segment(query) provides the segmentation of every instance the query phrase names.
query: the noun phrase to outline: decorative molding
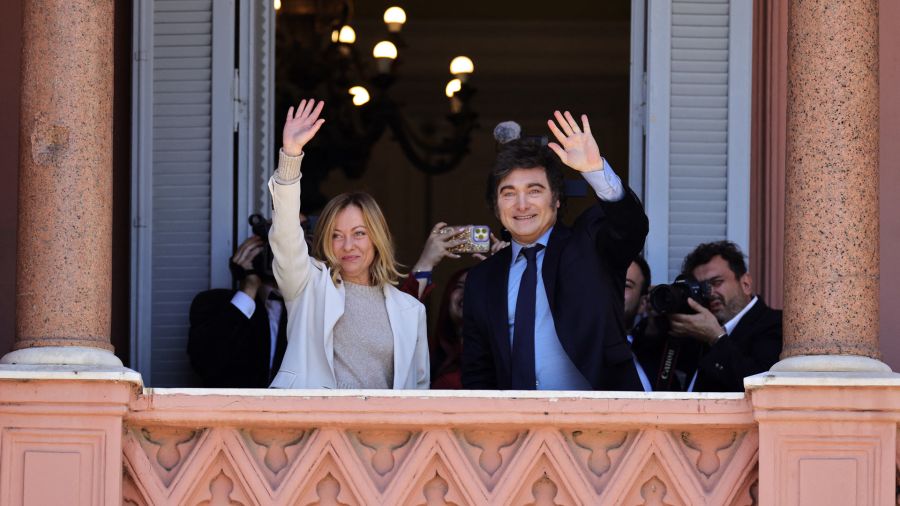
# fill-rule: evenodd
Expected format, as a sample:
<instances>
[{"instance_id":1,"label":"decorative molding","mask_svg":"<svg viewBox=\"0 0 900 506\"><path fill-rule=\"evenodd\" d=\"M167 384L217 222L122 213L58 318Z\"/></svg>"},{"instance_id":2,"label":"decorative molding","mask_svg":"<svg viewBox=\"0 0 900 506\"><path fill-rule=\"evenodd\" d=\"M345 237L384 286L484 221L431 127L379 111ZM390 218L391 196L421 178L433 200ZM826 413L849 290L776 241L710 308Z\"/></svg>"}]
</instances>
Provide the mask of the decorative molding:
<instances>
[{"instance_id":1,"label":"decorative molding","mask_svg":"<svg viewBox=\"0 0 900 506\"><path fill-rule=\"evenodd\" d=\"M21 428L3 427L4 423L0 422L0 426L3 430L0 439L0 504L99 504L103 502L106 491L106 481L112 477L105 475L107 434L104 430L82 429L69 429L56 427L40 428Z\"/></svg>"},{"instance_id":2,"label":"decorative molding","mask_svg":"<svg viewBox=\"0 0 900 506\"><path fill-rule=\"evenodd\" d=\"M607 484L614 474L615 469L628 452L629 447L634 441L637 431L597 430L575 430L573 431L564 431L563 434L575 459L584 467L585 474L597 493L602 493Z\"/></svg>"},{"instance_id":3,"label":"decorative molding","mask_svg":"<svg viewBox=\"0 0 900 506\"><path fill-rule=\"evenodd\" d=\"M352 430L347 432L348 438L355 451L378 490L383 493L398 471L418 439L420 433L402 430Z\"/></svg>"},{"instance_id":4,"label":"decorative molding","mask_svg":"<svg viewBox=\"0 0 900 506\"><path fill-rule=\"evenodd\" d=\"M195 427L190 404L199 409L209 400L235 397L218 394L212 396L156 395L151 403L137 405L132 413L153 411L157 414L135 420L156 420L148 425L129 423L125 444L126 484L122 496L135 504L194 504L216 498L243 504L451 505L527 504L531 505L618 504L754 504L758 438L752 424L730 425L744 400L670 400L657 404L665 413L648 413L645 408L633 410L634 400L566 400L514 399L517 416L527 417L529 410L564 410L577 424L557 425L504 423L499 416L512 406L484 404L484 399L418 397L406 400L413 411L397 409L406 405L393 398L335 397L328 399L302 396L302 405L293 406L294 398L249 396L242 400L240 424L225 407L217 424ZM447 413L467 414L462 423L409 426L411 412L427 421L430 402L438 402L447 422ZM597 416L596 402L604 403L603 412L618 412L614 423ZM705 413L689 425L679 412L683 409ZM301 424L290 417L304 407L312 418ZM666 415L683 422L681 426L659 426ZM378 409L382 400L392 406L391 412ZM582 403L595 407L576 416ZM273 411L276 406L286 410L284 414ZM473 406L495 406L480 411ZM174 396L170 406L163 399ZM352 412L353 425L346 425Z\"/></svg>"},{"instance_id":5,"label":"decorative molding","mask_svg":"<svg viewBox=\"0 0 900 506\"><path fill-rule=\"evenodd\" d=\"M249 200L250 211L270 216L271 206L267 183L274 170L274 105L274 10L269 2L250 2L249 67L249 112L248 116L249 130L249 154L250 162L247 193Z\"/></svg>"},{"instance_id":6,"label":"decorative molding","mask_svg":"<svg viewBox=\"0 0 900 506\"><path fill-rule=\"evenodd\" d=\"M148 461L164 486L169 487L181 469L188 456L196 447L201 431L177 427L142 427L132 431L133 436L147 457Z\"/></svg>"},{"instance_id":7,"label":"decorative molding","mask_svg":"<svg viewBox=\"0 0 900 506\"><path fill-rule=\"evenodd\" d=\"M305 478L294 486L297 492L287 503L302 506L309 506L321 504L348 504L361 505L371 503L365 499L378 496L368 496L359 490L352 478L353 473L345 467L338 451L330 444L326 444L320 451L322 452L309 469L303 476L294 476ZM332 502L325 502L326 498Z\"/></svg>"},{"instance_id":8,"label":"decorative molding","mask_svg":"<svg viewBox=\"0 0 900 506\"><path fill-rule=\"evenodd\" d=\"M194 482L195 486L192 492L188 494L187 499L183 504L196 504L204 506L217 506L221 505L236 506L247 506L255 503L250 492L226 452L222 451L215 459Z\"/></svg>"},{"instance_id":9,"label":"decorative molding","mask_svg":"<svg viewBox=\"0 0 900 506\"><path fill-rule=\"evenodd\" d=\"M256 428L252 429L240 430L241 440L245 444L259 471L263 474L272 490L278 490L288 473L291 466L300 456L313 431L309 430L290 430Z\"/></svg>"},{"instance_id":10,"label":"decorative molding","mask_svg":"<svg viewBox=\"0 0 900 506\"><path fill-rule=\"evenodd\" d=\"M514 458L517 452L528 435L528 432L479 430L454 430L454 434L458 441L463 452L469 460L473 469L479 476L489 492L493 490Z\"/></svg>"},{"instance_id":11,"label":"decorative molding","mask_svg":"<svg viewBox=\"0 0 900 506\"><path fill-rule=\"evenodd\" d=\"M703 488L708 492L714 489L741 445L746 432L732 429L709 429L698 432L680 431L672 434L682 452L693 467Z\"/></svg>"}]
</instances>

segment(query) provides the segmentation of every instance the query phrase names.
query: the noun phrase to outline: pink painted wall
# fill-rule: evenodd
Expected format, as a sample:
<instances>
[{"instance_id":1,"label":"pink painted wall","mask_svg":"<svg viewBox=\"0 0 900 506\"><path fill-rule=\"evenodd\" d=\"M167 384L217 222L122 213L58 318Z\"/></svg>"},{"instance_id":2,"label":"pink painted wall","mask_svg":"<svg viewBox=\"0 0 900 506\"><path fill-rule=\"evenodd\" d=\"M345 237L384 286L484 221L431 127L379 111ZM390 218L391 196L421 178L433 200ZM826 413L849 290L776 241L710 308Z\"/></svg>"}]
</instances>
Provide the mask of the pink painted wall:
<instances>
[{"instance_id":1,"label":"pink painted wall","mask_svg":"<svg viewBox=\"0 0 900 506\"><path fill-rule=\"evenodd\" d=\"M900 371L900 200L897 195L900 190L900 104L900 32L896 28L900 22L900 3L895 0L881 0L880 5L880 191L881 282L880 287L880 342L885 361L896 371Z\"/></svg>"}]
</instances>

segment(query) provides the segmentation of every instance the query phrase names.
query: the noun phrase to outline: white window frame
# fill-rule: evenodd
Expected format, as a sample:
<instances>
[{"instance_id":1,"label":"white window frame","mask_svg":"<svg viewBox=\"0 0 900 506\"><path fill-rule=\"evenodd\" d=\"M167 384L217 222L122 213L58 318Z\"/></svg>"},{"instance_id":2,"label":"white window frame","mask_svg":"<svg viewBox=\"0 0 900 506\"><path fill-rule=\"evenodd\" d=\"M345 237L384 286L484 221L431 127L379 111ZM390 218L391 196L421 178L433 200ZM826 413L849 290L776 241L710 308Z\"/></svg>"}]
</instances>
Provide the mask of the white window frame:
<instances>
[{"instance_id":1,"label":"white window frame","mask_svg":"<svg viewBox=\"0 0 900 506\"><path fill-rule=\"evenodd\" d=\"M645 256L655 277L654 284L673 281L658 276L667 276L669 248L669 158L672 13L670 0L632 0L631 122L629 183L642 198L651 228L645 246ZM753 1L731 0L729 12L729 44L727 208L726 236L745 252L749 252L750 220L750 143L752 75L752 35Z\"/></svg>"},{"instance_id":2,"label":"white window frame","mask_svg":"<svg viewBox=\"0 0 900 506\"><path fill-rule=\"evenodd\" d=\"M153 59L154 0L137 0L134 11L133 28L133 53L134 57L132 95L132 169L131 207L132 229L131 241L130 338L130 365L143 375L145 383L153 384L152 359L152 296L153 126ZM211 149L211 202L210 287L230 286L232 280L227 263L233 251L233 216L234 212L233 191L234 170L232 104L232 80L215 78L226 69L234 68L234 51L232 47L213 51L212 107L213 115L211 141L215 149ZM234 41L235 0L214 0L213 5L213 41ZM224 17L225 22L214 22Z\"/></svg>"}]
</instances>

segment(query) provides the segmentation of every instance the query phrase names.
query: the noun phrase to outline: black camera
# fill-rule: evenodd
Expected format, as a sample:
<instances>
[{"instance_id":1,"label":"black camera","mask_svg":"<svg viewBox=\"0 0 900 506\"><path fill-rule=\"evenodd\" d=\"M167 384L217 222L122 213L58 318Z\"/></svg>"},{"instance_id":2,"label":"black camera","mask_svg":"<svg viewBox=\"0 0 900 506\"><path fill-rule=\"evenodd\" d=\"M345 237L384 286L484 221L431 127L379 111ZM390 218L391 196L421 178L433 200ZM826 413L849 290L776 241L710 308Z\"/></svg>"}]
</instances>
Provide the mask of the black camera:
<instances>
[{"instance_id":1,"label":"black camera","mask_svg":"<svg viewBox=\"0 0 900 506\"><path fill-rule=\"evenodd\" d=\"M254 214L247 218L253 234L261 238L264 244L264 249L252 260L253 272L265 280L274 280L274 275L272 265L274 256L269 241L268 237L272 222L260 214Z\"/></svg>"},{"instance_id":2,"label":"black camera","mask_svg":"<svg viewBox=\"0 0 900 506\"><path fill-rule=\"evenodd\" d=\"M659 314L692 314L696 312L688 305L688 299L692 299L704 306L708 306L711 299L711 288L708 282L700 282L681 275L671 284L664 284L654 287L649 293L649 303L653 310Z\"/></svg>"}]
</instances>

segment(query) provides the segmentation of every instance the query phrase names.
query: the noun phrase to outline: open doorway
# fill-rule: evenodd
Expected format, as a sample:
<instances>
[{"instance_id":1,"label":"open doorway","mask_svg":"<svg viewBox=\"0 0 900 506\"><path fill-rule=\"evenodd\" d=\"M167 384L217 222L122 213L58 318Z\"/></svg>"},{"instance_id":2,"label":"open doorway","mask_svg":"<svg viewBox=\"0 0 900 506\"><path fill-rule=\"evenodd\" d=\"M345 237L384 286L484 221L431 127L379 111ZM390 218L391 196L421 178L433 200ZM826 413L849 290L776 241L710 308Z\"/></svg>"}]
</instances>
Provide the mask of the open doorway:
<instances>
[{"instance_id":1,"label":"open doorway","mask_svg":"<svg viewBox=\"0 0 900 506\"><path fill-rule=\"evenodd\" d=\"M580 1L566 2L564 8L554 9L542 2L482 2L471 0L454 3L408 2L402 5L409 18L403 29L402 66L391 92L395 100L404 104L404 114L414 126L442 120L450 111L444 87L449 78L448 65L454 56L467 55L476 63L470 82L478 91L472 102L480 127L473 131L469 154L451 171L432 177L414 169L388 131L374 147L365 169L357 178L338 170L330 170L317 189L329 197L355 188L370 192L382 206L393 232L400 260L409 267L416 260L428 231L434 223L500 225L485 205L484 188L486 175L495 153L492 128L501 121L516 120L527 135L550 135L545 122L556 108L588 114L601 151L625 182L628 176L630 0L603 2ZM385 32L382 15L391 2L356 2L351 22L357 33L356 50L362 58L372 61L371 49ZM590 198L571 197L566 217L572 218L590 203ZM456 268L448 266L435 272L438 284ZM275 140L279 138L279 120L288 104L278 103ZM277 20L279 30L287 26L284 19ZM452 261L461 266L470 260L464 259ZM289 57L283 53L276 56L278 62ZM283 96L276 80L276 97ZM581 194L576 183L573 194Z\"/></svg>"}]
</instances>

